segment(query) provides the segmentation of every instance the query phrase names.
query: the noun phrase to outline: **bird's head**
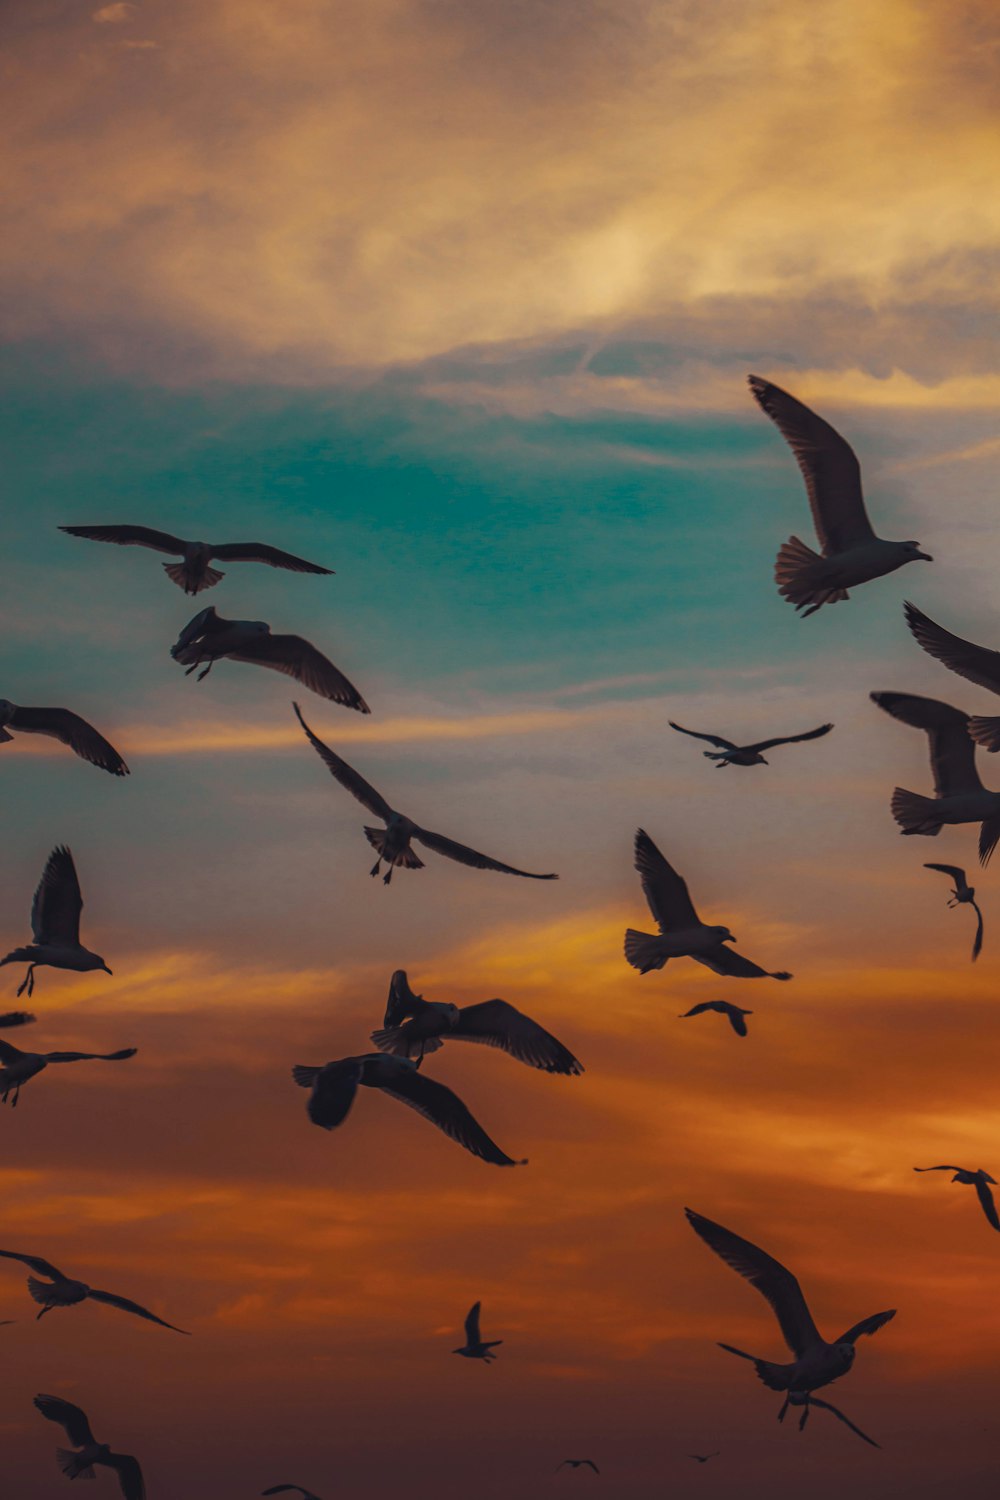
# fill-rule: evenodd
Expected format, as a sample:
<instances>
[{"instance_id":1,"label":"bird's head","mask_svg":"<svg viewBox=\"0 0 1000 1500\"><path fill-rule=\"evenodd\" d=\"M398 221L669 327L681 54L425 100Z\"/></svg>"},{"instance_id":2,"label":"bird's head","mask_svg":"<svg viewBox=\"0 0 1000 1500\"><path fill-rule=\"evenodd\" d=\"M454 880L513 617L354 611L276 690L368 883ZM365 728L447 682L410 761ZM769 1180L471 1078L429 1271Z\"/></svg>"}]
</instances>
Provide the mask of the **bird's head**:
<instances>
[{"instance_id":1,"label":"bird's head","mask_svg":"<svg viewBox=\"0 0 1000 1500\"><path fill-rule=\"evenodd\" d=\"M101 956L94 954L88 954L86 962L86 971L92 971L101 970L111 975L112 971Z\"/></svg>"},{"instance_id":2,"label":"bird's head","mask_svg":"<svg viewBox=\"0 0 1000 1500\"><path fill-rule=\"evenodd\" d=\"M448 1025L452 1029L458 1026L461 1015L460 1009L457 1005L449 1003L445 1006L444 1015Z\"/></svg>"},{"instance_id":3,"label":"bird's head","mask_svg":"<svg viewBox=\"0 0 1000 1500\"><path fill-rule=\"evenodd\" d=\"M920 543L913 540L908 540L901 544L908 555L907 560L920 559L922 560L933 561L932 556L921 550Z\"/></svg>"},{"instance_id":4,"label":"bird's head","mask_svg":"<svg viewBox=\"0 0 1000 1500\"><path fill-rule=\"evenodd\" d=\"M836 1351L846 1362L848 1366L852 1365L856 1354L855 1346L849 1342L840 1342L835 1347Z\"/></svg>"},{"instance_id":5,"label":"bird's head","mask_svg":"<svg viewBox=\"0 0 1000 1500\"><path fill-rule=\"evenodd\" d=\"M711 930L720 943L729 942L737 942L736 938L726 926L714 926Z\"/></svg>"}]
</instances>

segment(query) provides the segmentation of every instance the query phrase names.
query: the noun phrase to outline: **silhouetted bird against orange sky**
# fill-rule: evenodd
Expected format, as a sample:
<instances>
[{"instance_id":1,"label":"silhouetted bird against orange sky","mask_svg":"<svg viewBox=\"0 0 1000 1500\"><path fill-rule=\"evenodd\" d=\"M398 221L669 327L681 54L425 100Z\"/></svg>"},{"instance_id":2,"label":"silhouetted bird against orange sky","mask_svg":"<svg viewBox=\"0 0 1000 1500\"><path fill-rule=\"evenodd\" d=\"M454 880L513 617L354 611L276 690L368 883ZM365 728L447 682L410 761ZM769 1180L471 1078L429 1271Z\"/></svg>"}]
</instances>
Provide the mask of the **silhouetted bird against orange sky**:
<instances>
[{"instance_id":1,"label":"silhouetted bird against orange sky","mask_svg":"<svg viewBox=\"0 0 1000 1500\"><path fill-rule=\"evenodd\" d=\"M18 1027L37 1022L34 1014L23 1011L13 1011L0 1015L0 1029L6 1029Z\"/></svg>"},{"instance_id":2,"label":"silhouetted bird against orange sky","mask_svg":"<svg viewBox=\"0 0 1000 1500\"><path fill-rule=\"evenodd\" d=\"M14 962L26 962L29 966L25 979L17 989L18 997L26 990L30 997L34 988L34 969L38 966L48 966L76 972L102 971L112 973L103 958L82 946L79 940L80 918L83 904L78 877L70 850L64 846L59 846L50 854L33 899L31 917L33 940L31 944L13 950L0 960L0 966Z\"/></svg>"},{"instance_id":3,"label":"silhouetted bird against orange sky","mask_svg":"<svg viewBox=\"0 0 1000 1500\"><path fill-rule=\"evenodd\" d=\"M56 739L71 749L80 758L116 776L129 775L129 768L120 754L98 731L80 716L64 708L22 707L6 699L0 699L0 743L13 742L14 736L10 732L37 734Z\"/></svg>"},{"instance_id":4,"label":"silhouetted bird against orange sky","mask_svg":"<svg viewBox=\"0 0 1000 1500\"><path fill-rule=\"evenodd\" d=\"M87 1060L126 1060L136 1055L137 1049L133 1047L124 1049L108 1054L97 1054L75 1051L56 1051L45 1053L33 1053L20 1050L4 1040L0 1041L0 1103L6 1103L9 1095L13 1091L12 1108L17 1106L22 1086L51 1064L69 1063Z\"/></svg>"},{"instance_id":5,"label":"silhouetted bird against orange sky","mask_svg":"<svg viewBox=\"0 0 1000 1500\"><path fill-rule=\"evenodd\" d=\"M371 710L356 688L336 666L304 638L287 634L273 635L267 622L224 619L209 605L184 627L170 653L173 659L187 668L186 676L207 662L197 679L202 682L217 661L228 659L275 669L292 678L321 697L368 715Z\"/></svg>"},{"instance_id":6,"label":"silhouetted bird against orange sky","mask_svg":"<svg viewBox=\"0 0 1000 1500\"><path fill-rule=\"evenodd\" d=\"M747 1033L747 1027L744 1018L754 1013L750 1010L741 1008L725 1001L706 1001L696 1005L687 1012L682 1014L678 1018L688 1018L708 1012L716 1012L727 1017L732 1028L738 1036L745 1037Z\"/></svg>"},{"instance_id":7,"label":"silhouetted bird against orange sky","mask_svg":"<svg viewBox=\"0 0 1000 1500\"><path fill-rule=\"evenodd\" d=\"M160 1318L139 1304L118 1295L92 1288L84 1282L67 1277L50 1262L40 1257L0 1249L0 1257L18 1261L49 1280L42 1282L31 1276L26 1280L32 1300L41 1305L38 1320L53 1309L77 1305L88 1299L120 1309L182 1334L187 1332Z\"/></svg>"},{"instance_id":8,"label":"silhouetted bird against orange sky","mask_svg":"<svg viewBox=\"0 0 1000 1500\"><path fill-rule=\"evenodd\" d=\"M945 1171L955 1173L951 1181L975 1187L978 1199L987 1220L994 1230L1000 1231L1000 1221L990 1185L996 1185L996 1180L983 1169L972 1170L950 1165L939 1165L926 1168L913 1168L917 1172Z\"/></svg>"},{"instance_id":9,"label":"silhouetted bird against orange sky","mask_svg":"<svg viewBox=\"0 0 1000 1500\"><path fill-rule=\"evenodd\" d=\"M908 601L903 605L907 623L918 644L929 654L958 675L996 694L1000 694L1000 651L977 645L947 631ZM1000 716L972 716L969 721L969 733L974 741L990 752L1000 751Z\"/></svg>"},{"instance_id":10,"label":"silhouetted bird against orange sky","mask_svg":"<svg viewBox=\"0 0 1000 1500\"><path fill-rule=\"evenodd\" d=\"M483 1341L481 1337L480 1324L481 1302L477 1301L472 1307L466 1317L464 1325L465 1345L453 1350L454 1354L488 1363L496 1359L492 1351L501 1344L504 1340Z\"/></svg>"},{"instance_id":11,"label":"silhouetted bird against orange sky","mask_svg":"<svg viewBox=\"0 0 1000 1500\"><path fill-rule=\"evenodd\" d=\"M57 1458L62 1472L70 1479L79 1478L94 1479L94 1466L107 1467L116 1472L124 1500L145 1500L145 1486L140 1465L134 1456L112 1452L108 1444L97 1442L92 1433L88 1419L81 1408L61 1398L47 1395L37 1395L33 1403L44 1417L62 1426L75 1452L57 1449Z\"/></svg>"},{"instance_id":12,"label":"silhouetted bird against orange sky","mask_svg":"<svg viewBox=\"0 0 1000 1500\"><path fill-rule=\"evenodd\" d=\"M976 961L982 949L984 926L982 913L975 899L975 889L968 884L965 872L962 868L950 865L933 863L925 863L925 868L948 875L953 882L952 898L947 903L950 908L960 904L971 904L977 916L977 929L972 950L971 961Z\"/></svg>"},{"instance_id":13,"label":"silhouetted bird against orange sky","mask_svg":"<svg viewBox=\"0 0 1000 1500\"><path fill-rule=\"evenodd\" d=\"M687 1455L692 1459L700 1464L704 1464L720 1454L718 1450L717 1451L706 1455L692 1454Z\"/></svg>"},{"instance_id":14,"label":"silhouetted bird against orange sky","mask_svg":"<svg viewBox=\"0 0 1000 1500\"><path fill-rule=\"evenodd\" d=\"M183 557L183 562L162 564L169 577L190 596L216 584L225 574L209 566L210 561L252 561L299 573L330 575L332 570L316 565L267 544L255 543L216 544L185 540L159 530L139 525L97 525L93 526L60 526L60 530L73 536L120 545L135 545Z\"/></svg>"},{"instance_id":15,"label":"silhouetted bird against orange sky","mask_svg":"<svg viewBox=\"0 0 1000 1500\"><path fill-rule=\"evenodd\" d=\"M759 764L768 764L762 752L777 746L813 740L828 734L834 726L828 723L812 731L796 735L773 738L743 746L719 736L688 730L673 721L668 721L673 729L690 736L705 740L720 748L716 751L704 751L704 756L716 761L716 768L733 765L746 767Z\"/></svg>"},{"instance_id":16,"label":"silhouetted bird against orange sky","mask_svg":"<svg viewBox=\"0 0 1000 1500\"><path fill-rule=\"evenodd\" d=\"M601 1473L598 1467L591 1459L564 1459L557 1467L556 1472L567 1466L575 1470L585 1467L589 1467L595 1475Z\"/></svg>"}]
</instances>

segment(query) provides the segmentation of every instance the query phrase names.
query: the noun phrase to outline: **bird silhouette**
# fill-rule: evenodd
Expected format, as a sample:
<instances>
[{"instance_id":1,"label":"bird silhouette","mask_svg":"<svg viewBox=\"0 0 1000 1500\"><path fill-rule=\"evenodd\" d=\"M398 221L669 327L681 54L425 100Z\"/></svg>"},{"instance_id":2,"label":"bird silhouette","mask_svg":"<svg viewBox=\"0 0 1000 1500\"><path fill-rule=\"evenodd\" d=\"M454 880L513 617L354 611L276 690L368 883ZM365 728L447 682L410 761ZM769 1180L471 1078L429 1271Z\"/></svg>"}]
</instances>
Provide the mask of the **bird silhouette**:
<instances>
[{"instance_id":1,"label":"bird silhouette","mask_svg":"<svg viewBox=\"0 0 1000 1500\"><path fill-rule=\"evenodd\" d=\"M689 1457L700 1464L704 1464L720 1454L718 1450L717 1451L706 1455L694 1454L688 1454Z\"/></svg>"},{"instance_id":2,"label":"bird silhouette","mask_svg":"<svg viewBox=\"0 0 1000 1500\"><path fill-rule=\"evenodd\" d=\"M672 958L689 956L716 972L730 977L791 979L787 971L769 972L723 944L737 941L727 927L703 925L694 908L684 880L670 865L647 833L639 828L635 838L635 868L639 872L643 891L651 912L659 927L659 937L630 929L626 931L624 949L627 962L643 974L662 968Z\"/></svg>"},{"instance_id":3,"label":"bird silhouette","mask_svg":"<svg viewBox=\"0 0 1000 1500\"><path fill-rule=\"evenodd\" d=\"M932 620L910 602L906 600L904 610L909 629L923 650L960 676L996 694L1000 694L1000 651L980 646L951 633ZM994 753L1000 750L1000 716L972 716L969 721L969 732L972 739L983 748Z\"/></svg>"},{"instance_id":4,"label":"bird silhouette","mask_svg":"<svg viewBox=\"0 0 1000 1500\"><path fill-rule=\"evenodd\" d=\"M56 739L68 747L80 758L116 776L129 775L129 768L120 754L96 729L80 716L64 708L26 707L17 705L6 699L0 699L0 744L13 741L14 737L10 732L41 734Z\"/></svg>"},{"instance_id":5,"label":"bird silhouette","mask_svg":"<svg viewBox=\"0 0 1000 1500\"><path fill-rule=\"evenodd\" d=\"M26 1281L32 1299L41 1306L37 1320L53 1309L78 1305L87 1299L114 1307L183 1334L187 1332L160 1318L139 1304L115 1294L94 1289L82 1281L70 1278L60 1271L50 1262L40 1257L0 1249L0 1257L18 1261L49 1280L42 1282L31 1276Z\"/></svg>"},{"instance_id":6,"label":"bird silhouette","mask_svg":"<svg viewBox=\"0 0 1000 1500\"><path fill-rule=\"evenodd\" d=\"M214 586L225 574L209 566L210 561L251 561L294 572L329 576L333 572L266 544L252 543L215 544L181 539L163 531L139 525L98 525L94 526L60 526L60 530L72 536L119 545L135 545L182 557L182 563L162 564L169 578L191 596Z\"/></svg>"},{"instance_id":7,"label":"bird silhouette","mask_svg":"<svg viewBox=\"0 0 1000 1500\"><path fill-rule=\"evenodd\" d=\"M557 1467L556 1472L567 1466L575 1470L584 1467L589 1467L596 1474L601 1474L598 1467L591 1459L564 1459Z\"/></svg>"},{"instance_id":8,"label":"bird silhouette","mask_svg":"<svg viewBox=\"0 0 1000 1500\"><path fill-rule=\"evenodd\" d=\"M464 1322L465 1345L452 1351L454 1353L469 1359L476 1359L488 1364L497 1358L492 1351L501 1344L504 1340L483 1341L480 1332L480 1322L481 1302L477 1301L470 1309Z\"/></svg>"},{"instance_id":9,"label":"bird silhouette","mask_svg":"<svg viewBox=\"0 0 1000 1500\"><path fill-rule=\"evenodd\" d=\"M950 1165L939 1165L926 1168L914 1168L916 1172L946 1171L954 1173L951 1181L975 1187L978 1199L987 1220L994 1230L1000 1231L1000 1220L990 1185L996 1185L996 1180L983 1169L972 1170Z\"/></svg>"},{"instance_id":10,"label":"bird silhouette","mask_svg":"<svg viewBox=\"0 0 1000 1500\"><path fill-rule=\"evenodd\" d=\"M202 682L216 662L226 658L275 669L294 679L319 696L365 714L372 712L356 688L338 668L302 637L286 634L272 635L270 626L263 621L225 620L209 605L184 627L170 653L173 659L187 668L187 676L206 663L197 680Z\"/></svg>"},{"instance_id":11,"label":"bird silhouette","mask_svg":"<svg viewBox=\"0 0 1000 1500\"><path fill-rule=\"evenodd\" d=\"M75 1051L57 1051L46 1053L33 1053L20 1050L4 1040L0 1040L0 1103L7 1103L9 1094L13 1092L12 1108L17 1106L22 1086L51 1064L68 1063L86 1060L126 1060L136 1055L137 1049L133 1047L106 1054L97 1054Z\"/></svg>"},{"instance_id":12,"label":"bird silhouette","mask_svg":"<svg viewBox=\"0 0 1000 1500\"><path fill-rule=\"evenodd\" d=\"M145 1500L145 1486L140 1465L134 1456L112 1452L108 1444L96 1442L87 1417L81 1408L61 1398L48 1395L37 1395L33 1402L43 1416L63 1427L75 1452L64 1449L56 1450L60 1469L70 1479L79 1478L94 1479L94 1466L103 1466L115 1470L124 1500Z\"/></svg>"},{"instance_id":13,"label":"bird silhouette","mask_svg":"<svg viewBox=\"0 0 1000 1500\"><path fill-rule=\"evenodd\" d=\"M421 869L424 864L412 849L411 841L415 840L436 853L468 866L539 880L553 880L559 878L554 874L535 874L510 866L425 828L390 807L386 800L345 761L316 736L306 723L297 704L292 705L307 737L335 779L353 795L366 809L385 822L385 830L365 826L365 835L379 856L370 872L373 878L378 875L381 863L385 862L388 868L382 880L388 886L395 868Z\"/></svg>"},{"instance_id":14,"label":"bird silhouette","mask_svg":"<svg viewBox=\"0 0 1000 1500\"><path fill-rule=\"evenodd\" d=\"M848 589L890 573L915 559L932 560L916 541L894 542L876 537L864 504L859 463L849 443L827 422L786 391L755 375L749 377L750 389L759 406L771 418L791 448L804 479L822 556L813 551L794 535L778 551L775 574L780 594L807 617L826 604L848 599Z\"/></svg>"},{"instance_id":15,"label":"bird silhouette","mask_svg":"<svg viewBox=\"0 0 1000 1500\"><path fill-rule=\"evenodd\" d=\"M845 1413L834 1405L809 1393L794 1392L789 1393L777 1420L783 1421L788 1406L802 1408L798 1426L801 1432L805 1427L811 1410L817 1408L829 1411L868 1445L878 1448L881 1446L848 1418Z\"/></svg>"},{"instance_id":16,"label":"bird silhouette","mask_svg":"<svg viewBox=\"0 0 1000 1500\"><path fill-rule=\"evenodd\" d=\"M977 929L972 951L971 959L974 963L981 952L984 928L982 912L975 900L975 889L969 885L964 870L957 866L933 863L925 863L924 867L947 875L953 880L952 898L947 903L950 908L960 904L971 904L977 916Z\"/></svg>"},{"instance_id":17,"label":"bird silhouette","mask_svg":"<svg viewBox=\"0 0 1000 1500\"><path fill-rule=\"evenodd\" d=\"M716 1012L727 1017L732 1028L738 1036L745 1037L747 1033L747 1027L744 1017L754 1013L750 1010L744 1009L725 1001L708 1001L697 1004L678 1018L689 1018L707 1012Z\"/></svg>"},{"instance_id":18,"label":"bird silhouette","mask_svg":"<svg viewBox=\"0 0 1000 1500\"><path fill-rule=\"evenodd\" d=\"M668 721L672 728L686 735L707 741L719 747L717 751L704 751L704 756L715 761L717 769L730 765L746 767L759 764L768 764L762 752L777 746L813 740L828 734L834 726L830 722L814 730L797 735L771 738L748 745L741 746L720 736L689 730L672 721Z\"/></svg>"},{"instance_id":19,"label":"bird silhouette","mask_svg":"<svg viewBox=\"0 0 1000 1500\"><path fill-rule=\"evenodd\" d=\"M37 966L48 966L77 972L102 971L112 973L103 958L82 946L79 940L80 917L83 904L78 877L70 849L58 845L50 855L34 895L31 914L33 943L13 950L0 960L0 966L14 962L26 962L29 966L25 979L17 989L18 996L25 992L30 996L34 989L34 971Z\"/></svg>"},{"instance_id":20,"label":"bird silhouette","mask_svg":"<svg viewBox=\"0 0 1000 1500\"><path fill-rule=\"evenodd\" d=\"M12 1011L0 1015L0 1029L7 1029L14 1028L29 1024L35 1023L36 1019L34 1014L23 1011Z\"/></svg>"}]
</instances>

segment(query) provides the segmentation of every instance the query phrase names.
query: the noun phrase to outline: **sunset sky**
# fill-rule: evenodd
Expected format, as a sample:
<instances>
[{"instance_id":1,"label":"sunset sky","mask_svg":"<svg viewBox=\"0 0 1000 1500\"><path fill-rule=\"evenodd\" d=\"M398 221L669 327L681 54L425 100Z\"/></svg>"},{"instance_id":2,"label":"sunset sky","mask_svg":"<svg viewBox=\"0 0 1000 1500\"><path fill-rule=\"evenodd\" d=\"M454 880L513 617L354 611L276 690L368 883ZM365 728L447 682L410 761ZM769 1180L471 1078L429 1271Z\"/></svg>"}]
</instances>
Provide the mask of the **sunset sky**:
<instances>
[{"instance_id":1,"label":"sunset sky","mask_svg":"<svg viewBox=\"0 0 1000 1500\"><path fill-rule=\"evenodd\" d=\"M114 977L40 970L25 1048L140 1049L133 1062L49 1070L3 1116L1 1247L40 1255L193 1331L189 1340L93 1304L35 1321L22 1266L0 1261L3 1480L16 1500L59 1500L58 1432L31 1408L39 1390L80 1402L101 1439L141 1459L151 1500L239 1500L285 1480L331 1500L685 1495L931 1500L995 1495L1000 1248L968 1189L911 1168L949 1160L1000 1174L1000 864L978 871L973 828L903 841L888 812L894 785L931 793L926 740L869 703L871 689L911 690L990 714L997 700L931 661L905 630L904 597L956 632L997 647L1000 260L997 112L1000 19L980 0L170 0L37 0L0 9L0 223L4 644L0 696L83 712L130 761L124 782L30 737L4 746L3 952L28 940L30 899L52 846L72 846L84 891L83 941L106 957ZM524 1168L487 1167L392 1101L366 1090L340 1131L312 1129L290 1068L366 1051L398 967L429 1000L506 999L546 1024L586 1065L582 1078L547 1077L489 1049L452 1045L427 1062ZM933 555L803 622L775 591L778 544L813 532L795 460L746 390L750 370L788 388L833 420L859 451L876 529ZM686 1226L686 1203L789 1263L828 1337L881 1308L899 1309L828 1396L883 1445L877 1453L819 1411L803 1435L774 1421L781 1401L715 1341L785 1358L771 1312ZM686 959L641 978L622 959L623 929L650 923L631 859L640 824L686 877L703 920L731 925L743 953L794 981L725 982ZM206 604L308 637L354 680L374 711L364 719L251 666L223 662L200 684L167 654L184 623ZM313 729L415 818L523 868L561 873L543 886L428 858L425 870L374 883L363 810L329 777L293 719L293 696ZM324 579L233 563L210 595L185 600L151 552L76 541L57 526L137 521L196 538L267 541L336 570ZM830 736L720 776L667 720L748 740L835 723ZM922 860L960 863L978 880L987 929L982 959L969 965L974 922ZM475 1299L500 1358L489 1368L451 1356ZM754 1010L742 1042L717 1016L677 1020L695 1002L718 997ZM0 1011L14 1006L22 966L0 970ZM603 1474L553 1470L565 1456L594 1458ZM1000 763L980 753L983 779L1000 788Z\"/></svg>"}]
</instances>

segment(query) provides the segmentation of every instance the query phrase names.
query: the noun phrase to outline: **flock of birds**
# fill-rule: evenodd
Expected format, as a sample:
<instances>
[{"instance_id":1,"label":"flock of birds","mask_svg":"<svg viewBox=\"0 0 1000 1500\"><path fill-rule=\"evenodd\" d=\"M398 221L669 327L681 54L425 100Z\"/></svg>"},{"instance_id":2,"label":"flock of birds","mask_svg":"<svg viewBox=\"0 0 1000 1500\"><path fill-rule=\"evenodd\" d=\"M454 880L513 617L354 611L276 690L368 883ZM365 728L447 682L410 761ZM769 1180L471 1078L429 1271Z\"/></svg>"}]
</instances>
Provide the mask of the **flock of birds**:
<instances>
[{"instance_id":1,"label":"flock of birds","mask_svg":"<svg viewBox=\"0 0 1000 1500\"><path fill-rule=\"evenodd\" d=\"M499 1049L530 1068L567 1077L583 1074L582 1063L540 1023L500 998L461 1007L416 995L403 969L392 975L382 1027L371 1032L372 1052L292 1068L293 1082L309 1091L307 1118L327 1132L343 1126L360 1088L373 1089L410 1107L467 1151L489 1164L506 1167L526 1164L500 1149L456 1092L421 1070L425 1060L452 1042L466 1041ZM768 381L750 376L751 393L791 447L805 481L820 551L791 536L777 554L778 591L804 616L848 598L848 591L918 559L931 560L915 541L887 541L875 535L864 504L859 461L844 438L800 401ZM795 1406L803 1429L814 1406L829 1411L867 1443L878 1446L842 1412L814 1393L850 1372L858 1338L872 1335L895 1316L891 1309L861 1320L831 1343L820 1335L795 1276L767 1252L714 1221L687 1208L687 1221L706 1246L764 1295L793 1358L777 1363L723 1343L722 1348L753 1365L762 1383L784 1396L779 1421ZM883 691L870 696L883 711L928 735L934 796L895 788L890 809L904 835L936 835L944 825L980 823L980 861L985 866L1000 837L1000 793L984 788L975 763L975 749L1000 750L1000 717L973 717L939 700ZM701 921L682 877L642 828L635 837L635 866L657 932L625 931L625 960L642 975L688 957L726 978L790 980L788 971L766 969L737 951L730 928ZM312 643L297 635L273 634L266 622L225 619L209 606L186 624L170 654L201 682L223 659L271 667L328 701L367 715L371 708L348 677ZM293 707L304 735L336 782L383 826L363 828L377 858L370 872L389 885L395 870L424 868L413 844L468 867L540 881L558 878L517 868L424 826L392 806L364 777L312 731L296 702ZM28 965L16 994L33 994L38 968L112 973L104 959L81 942L82 893L72 853L60 844L49 855L31 907L32 941L7 953L0 962ZM304 574L328 575L330 570L263 543L209 544L138 525L63 526L71 536L124 546L140 546L180 559L162 564L170 579L190 596L216 585L224 575L211 562L255 562ZM38 1395L34 1403L42 1416L61 1425L72 1448L58 1450L59 1465L68 1478L93 1477L95 1466L114 1469L125 1500L144 1500L144 1481L138 1460L96 1441L84 1411L58 1396ZM66 708L27 707L0 699L0 744L24 733L54 737L82 759L118 778L130 774L123 756L88 721ZM42 1256L0 1249L0 1257L24 1263L37 1317L90 1300L121 1310L180 1334L187 1332L135 1302L67 1276ZM907 603L906 622L919 645L951 671L1000 695L1000 653L963 640ZM104 1054L68 1051L28 1052L0 1040L0 1102L18 1105L22 1087L53 1063L128 1060L135 1047ZM765 750L823 738L833 725L745 744L671 723L674 729L715 746L704 753L718 768L766 765ZM1000 1230L988 1172L944 1165L914 1168L917 1172L951 1171L954 1182L973 1186L989 1225ZM964 871L955 865L927 864L953 882L949 905L970 905L978 917L972 960L983 948L983 917ZM478 1301L466 1316L461 1357L489 1364L502 1339L483 1340ZM749 1011L727 1000L696 1003L683 1018L717 1012L739 1037L746 1037ZM0 1028L24 1027L36 1019L26 1011L0 1016ZM306 1500L318 1498L297 1484L278 1484L261 1493L297 1492ZM564 1459L561 1468L600 1470L592 1459ZM700 1465L719 1454L689 1454Z\"/></svg>"}]
</instances>

